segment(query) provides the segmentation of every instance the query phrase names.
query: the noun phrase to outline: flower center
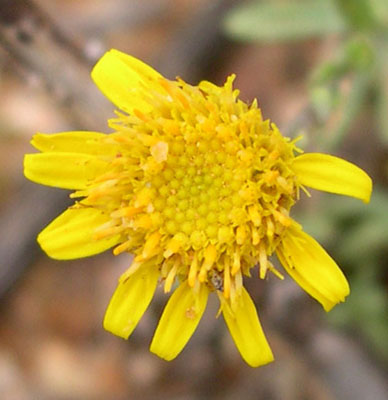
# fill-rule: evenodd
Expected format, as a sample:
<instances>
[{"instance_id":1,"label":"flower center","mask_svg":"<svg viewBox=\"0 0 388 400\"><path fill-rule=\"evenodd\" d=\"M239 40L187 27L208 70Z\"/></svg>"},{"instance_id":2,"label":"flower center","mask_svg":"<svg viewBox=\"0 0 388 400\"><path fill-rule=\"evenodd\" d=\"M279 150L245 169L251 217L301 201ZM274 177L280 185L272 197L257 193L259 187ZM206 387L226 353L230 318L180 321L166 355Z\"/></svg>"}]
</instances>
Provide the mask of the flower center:
<instances>
[{"instance_id":1,"label":"flower center","mask_svg":"<svg viewBox=\"0 0 388 400\"><path fill-rule=\"evenodd\" d=\"M241 170L238 166L234 155L228 154L221 140L200 140L196 143L190 145L182 141L168 145L172 152L168 156L165 169L151 180L151 186L157 189L158 196L154 201L155 209L162 212L164 220L164 228L168 234L174 235L179 231L191 237L194 247L200 247L208 240L217 238L219 231L232 223L232 210L241 206L242 201L236 192L243 186L247 173Z\"/></svg>"},{"instance_id":2,"label":"flower center","mask_svg":"<svg viewBox=\"0 0 388 400\"><path fill-rule=\"evenodd\" d=\"M167 90L165 97L156 92L152 97L153 111L146 115L137 109L132 116L122 115L109 123L117 132L107 136L107 145L117 146L116 156L111 159L112 172L90 186L103 192L96 202L90 192L86 201L105 208L112 218L111 226L100 232L122 232L123 242L115 250L115 254L128 249L136 254L135 264L139 265L152 259L161 265L161 274L166 280L167 291L176 275L181 275L193 287L197 281L205 282L222 291L227 281L227 297L236 280L241 281L241 273L249 275L249 269L260 262L261 278L272 265L266 258L273 253L290 221L288 214L297 196L298 186L291 165L294 158L295 144L282 136L275 125L263 120L255 101L250 106L236 98L239 92L232 90L232 76L222 88L204 82L195 88L181 81L173 82L164 80L160 83Z\"/></svg>"}]
</instances>

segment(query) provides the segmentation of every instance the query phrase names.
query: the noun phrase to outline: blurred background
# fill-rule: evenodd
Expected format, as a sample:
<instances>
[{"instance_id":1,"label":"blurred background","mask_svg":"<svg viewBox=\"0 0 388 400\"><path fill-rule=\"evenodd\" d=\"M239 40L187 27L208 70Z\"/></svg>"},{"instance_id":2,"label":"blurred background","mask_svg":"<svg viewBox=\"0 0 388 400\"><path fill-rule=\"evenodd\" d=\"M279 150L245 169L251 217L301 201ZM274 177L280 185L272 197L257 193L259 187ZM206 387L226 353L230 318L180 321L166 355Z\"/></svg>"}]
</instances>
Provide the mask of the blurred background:
<instances>
[{"instance_id":1,"label":"blurred background","mask_svg":"<svg viewBox=\"0 0 388 400\"><path fill-rule=\"evenodd\" d=\"M250 1L160 0L33 0L0 0L0 400L236 399L313 400L382 400L388 398L387 375L388 351L388 72L388 2L384 0L254 0ZM213 298L192 340L176 360L168 363L149 353L148 347L166 298L160 290L129 342L115 337L102 329L102 317L119 276L129 266L130 254L113 257L110 252L90 258L66 262L51 260L36 246L36 234L69 204L67 192L28 183L22 173L23 154L33 151L29 141L35 132L57 132L76 129L107 131L106 122L114 110L93 85L88 73L98 58L112 46L147 62L170 78L181 77L193 84L204 78L221 85L230 73L238 74L234 85L241 90L241 98L249 102L257 98L265 116L275 122L286 136L303 136L301 147L308 151L329 152L358 164L372 176L375 187L370 205L355 200L312 191L312 198L302 200L292 213L325 247L346 273L351 285L351 296L328 314L289 279L282 282L271 276L264 282L252 278L245 282L259 310L263 326L276 358L274 363L258 369L249 368L241 359L221 318L215 319L219 302Z\"/></svg>"}]
</instances>

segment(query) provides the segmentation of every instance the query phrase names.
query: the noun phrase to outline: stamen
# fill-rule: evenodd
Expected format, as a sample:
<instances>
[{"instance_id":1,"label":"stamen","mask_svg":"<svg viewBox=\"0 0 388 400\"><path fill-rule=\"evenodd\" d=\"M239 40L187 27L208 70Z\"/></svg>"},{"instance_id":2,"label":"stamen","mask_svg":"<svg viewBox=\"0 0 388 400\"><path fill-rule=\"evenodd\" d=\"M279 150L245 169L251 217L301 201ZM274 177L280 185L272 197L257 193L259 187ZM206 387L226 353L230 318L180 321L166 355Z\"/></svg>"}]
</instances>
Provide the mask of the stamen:
<instances>
[{"instance_id":1,"label":"stamen","mask_svg":"<svg viewBox=\"0 0 388 400\"><path fill-rule=\"evenodd\" d=\"M172 267L167 276L164 287L164 292L166 293L170 292L172 286L174 282L177 271L178 264L176 260Z\"/></svg>"},{"instance_id":2,"label":"stamen","mask_svg":"<svg viewBox=\"0 0 388 400\"><path fill-rule=\"evenodd\" d=\"M129 206L131 207L124 207L114 211L110 214L112 218L131 217L137 214L143 210L143 207L133 207Z\"/></svg>"},{"instance_id":3,"label":"stamen","mask_svg":"<svg viewBox=\"0 0 388 400\"><path fill-rule=\"evenodd\" d=\"M178 233L169 241L163 254L164 257L167 258L171 256L173 254L177 253L184 243L185 243L186 239L185 235L181 233Z\"/></svg>"},{"instance_id":4,"label":"stamen","mask_svg":"<svg viewBox=\"0 0 388 400\"><path fill-rule=\"evenodd\" d=\"M234 278L235 287L237 296L240 296L243 285L243 280L241 270L239 270L236 274Z\"/></svg>"},{"instance_id":5,"label":"stamen","mask_svg":"<svg viewBox=\"0 0 388 400\"><path fill-rule=\"evenodd\" d=\"M134 219L130 225L131 226L135 229L141 229L148 230L153 227L153 222L151 216L147 214L142 214L144 215L141 215L135 219Z\"/></svg>"},{"instance_id":6,"label":"stamen","mask_svg":"<svg viewBox=\"0 0 388 400\"><path fill-rule=\"evenodd\" d=\"M234 276L240 271L240 257L239 250L236 248L233 254L233 260L232 269L231 273L233 277Z\"/></svg>"},{"instance_id":7,"label":"stamen","mask_svg":"<svg viewBox=\"0 0 388 400\"><path fill-rule=\"evenodd\" d=\"M237 227L236 234L236 240L237 244L242 245L246 239L246 230L244 225L240 225Z\"/></svg>"},{"instance_id":8,"label":"stamen","mask_svg":"<svg viewBox=\"0 0 388 400\"><path fill-rule=\"evenodd\" d=\"M134 109L133 112L138 118L145 122L148 122L150 119L151 118L147 116L139 110L138 109Z\"/></svg>"},{"instance_id":9,"label":"stamen","mask_svg":"<svg viewBox=\"0 0 388 400\"><path fill-rule=\"evenodd\" d=\"M273 213L275 217L280 223L286 227L290 226L292 222L291 218L290 218L287 216L276 210L273 210Z\"/></svg>"},{"instance_id":10,"label":"stamen","mask_svg":"<svg viewBox=\"0 0 388 400\"><path fill-rule=\"evenodd\" d=\"M284 275L279 272L273 265L269 260L268 262L268 270L271 272L277 277L282 280L284 280Z\"/></svg>"},{"instance_id":11,"label":"stamen","mask_svg":"<svg viewBox=\"0 0 388 400\"><path fill-rule=\"evenodd\" d=\"M274 239L273 238L275 229L274 224L270 216L266 218L267 226L267 235L270 240Z\"/></svg>"},{"instance_id":12,"label":"stamen","mask_svg":"<svg viewBox=\"0 0 388 400\"><path fill-rule=\"evenodd\" d=\"M149 204L153 196L153 193L151 189L147 187L144 187L141 191L137 193L135 202L134 206L138 208L146 206Z\"/></svg>"},{"instance_id":13,"label":"stamen","mask_svg":"<svg viewBox=\"0 0 388 400\"><path fill-rule=\"evenodd\" d=\"M255 247L258 243L259 245L260 240L260 236L257 228L253 226L252 229L252 243Z\"/></svg>"},{"instance_id":14,"label":"stamen","mask_svg":"<svg viewBox=\"0 0 388 400\"><path fill-rule=\"evenodd\" d=\"M210 245L205 249L204 256L204 261L201 267L201 269L199 274L199 278L200 282L204 282L207 276L207 273L215 262L217 255L217 250L215 246L214 245Z\"/></svg>"},{"instance_id":15,"label":"stamen","mask_svg":"<svg viewBox=\"0 0 388 400\"><path fill-rule=\"evenodd\" d=\"M144 265L142 259L138 257L135 257L130 266L120 277L119 280L120 283L124 282L132 275L137 271L138 271L140 267Z\"/></svg>"},{"instance_id":16,"label":"stamen","mask_svg":"<svg viewBox=\"0 0 388 400\"><path fill-rule=\"evenodd\" d=\"M265 279L266 274L268 267L268 261L266 251L263 243L262 241L259 247L259 264L260 262L259 271L259 275L261 279Z\"/></svg>"},{"instance_id":17,"label":"stamen","mask_svg":"<svg viewBox=\"0 0 388 400\"><path fill-rule=\"evenodd\" d=\"M251 220L256 227L261 225L261 217L257 208L257 206L252 205L248 207L248 213L250 217Z\"/></svg>"},{"instance_id":18,"label":"stamen","mask_svg":"<svg viewBox=\"0 0 388 400\"><path fill-rule=\"evenodd\" d=\"M114 248L113 253L114 255L118 255L127 250L133 245L133 241L131 239L122 243Z\"/></svg>"},{"instance_id":19,"label":"stamen","mask_svg":"<svg viewBox=\"0 0 388 400\"><path fill-rule=\"evenodd\" d=\"M198 266L197 254L194 251L193 259L190 265L188 280L189 286L194 287L196 281Z\"/></svg>"},{"instance_id":20,"label":"stamen","mask_svg":"<svg viewBox=\"0 0 388 400\"><path fill-rule=\"evenodd\" d=\"M157 231L156 231L149 236L144 245L142 256L145 260L157 254L159 250L158 247L159 242L161 237L161 234Z\"/></svg>"}]
</instances>

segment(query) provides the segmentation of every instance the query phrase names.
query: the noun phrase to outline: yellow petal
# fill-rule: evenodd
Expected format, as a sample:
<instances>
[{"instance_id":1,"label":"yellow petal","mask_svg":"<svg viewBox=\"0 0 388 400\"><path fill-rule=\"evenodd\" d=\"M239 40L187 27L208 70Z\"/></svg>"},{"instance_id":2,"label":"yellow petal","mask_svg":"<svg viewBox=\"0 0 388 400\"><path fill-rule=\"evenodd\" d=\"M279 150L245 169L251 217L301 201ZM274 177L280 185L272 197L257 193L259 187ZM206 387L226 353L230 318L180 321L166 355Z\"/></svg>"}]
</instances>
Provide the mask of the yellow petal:
<instances>
[{"instance_id":1,"label":"yellow petal","mask_svg":"<svg viewBox=\"0 0 388 400\"><path fill-rule=\"evenodd\" d=\"M297 174L299 182L303 185L316 189L329 192L358 198L367 203L370 199L372 188L372 180L362 169L351 163L340 158L325 154L317 153L308 153L295 157L293 164L293 171Z\"/></svg>"},{"instance_id":2,"label":"yellow petal","mask_svg":"<svg viewBox=\"0 0 388 400\"><path fill-rule=\"evenodd\" d=\"M345 300L345 298L349 293L349 285L344 275L335 262L319 244L310 236L304 232L297 226L292 226L287 232L277 250L278 257L284 267L288 273L304 290L321 303L325 310L328 311L336 304Z\"/></svg>"},{"instance_id":3,"label":"yellow petal","mask_svg":"<svg viewBox=\"0 0 388 400\"><path fill-rule=\"evenodd\" d=\"M243 359L252 367L256 367L270 363L274 360L273 354L262 329L255 306L244 286L241 291L241 295L237 302L236 307L232 312L232 308L226 303L222 307L223 316L233 339Z\"/></svg>"},{"instance_id":4,"label":"yellow petal","mask_svg":"<svg viewBox=\"0 0 388 400\"><path fill-rule=\"evenodd\" d=\"M43 152L59 152L78 153L96 155L101 155L114 154L115 150L114 146L109 146L104 140L108 135L99 132L83 131L72 131L70 132L64 132L52 134L48 134L38 133L34 135L31 144L37 149Z\"/></svg>"},{"instance_id":5,"label":"yellow petal","mask_svg":"<svg viewBox=\"0 0 388 400\"><path fill-rule=\"evenodd\" d=\"M125 339L128 338L135 328L152 300L158 282L159 272L157 266L153 265L144 265L128 278L120 281L108 306L104 319L104 328L110 332Z\"/></svg>"},{"instance_id":6,"label":"yellow petal","mask_svg":"<svg viewBox=\"0 0 388 400\"><path fill-rule=\"evenodd\" d=\"M155 70L150 66L138 59L132 56L115 49L112 49L107 53L111 53L112 56L116 57L126 64L128 68L134 71L145 80L152 81L156 80L163 76Z\"/></svg>"},{"instance_id":7,"label":"yellow petal","mask_svg":"<svg viewBox=\"0 0 388 400\"><path fill-rule=\"evenodd\" d=\"M108 163L99 159L94 156L86 154L68 153L63 152L57 153L49 153L26 154L24 160L24 173L27 178L37 183L67 189L85 189L88 183L96 177L106 171Z\"/></svg>"},{"instance_id":8,"label":"yellow petal","mask_svg":"<svg viewBox=\"0 0 388 400\"><path fill-rule=\"evenodd\" d=\"M92 71L92 78L96 84L106 97L110 99L117 107L132 115L134 108L146 113L153 108L145 99L148 94L148 88L152 88L155 84L157 87L157 80L162 76L150 67L139 60L131 56L112 49L106 53L97 63Z\"/></svg>"},{"instance_id":9,"label":"yellow petal","mask_svg":"<svg viewBox=\"0 0 388 400\"><path fill-rule=\"evenodd\" d=\"M164 310L155 333L149 350L160 357L169 361L175 358L182 350L194 332L201 318L206 307L209 291L205 285L201 285L197 294L185 281L177 288L169 300Z\"/></svg>"},{"instance_id":10,"label":"yellow petal","mask_svg":"<svg viewBox=\"0 0 388 400\"><path fill-rule=\"evenodd\" d=\"M63 213L49 224L38 236L38 241L43 250L51 257L57 259L74 259L88 256L100 253L116 245L119 241L119 235L95 241L94 234L95 229L107 222L109 218L96 209L90 208L70 208Z\"/></svg>"}]
</instances>

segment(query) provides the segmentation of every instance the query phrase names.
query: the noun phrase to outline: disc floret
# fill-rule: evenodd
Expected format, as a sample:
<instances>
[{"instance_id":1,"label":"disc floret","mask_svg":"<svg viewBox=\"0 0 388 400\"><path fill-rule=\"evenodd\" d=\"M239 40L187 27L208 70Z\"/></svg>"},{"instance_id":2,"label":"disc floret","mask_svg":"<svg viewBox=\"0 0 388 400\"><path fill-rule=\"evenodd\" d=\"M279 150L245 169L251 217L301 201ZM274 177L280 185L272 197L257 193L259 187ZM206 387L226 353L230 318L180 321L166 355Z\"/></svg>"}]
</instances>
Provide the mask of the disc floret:
<instances>
[{"instance_id":1,"label":"disc floret","mask_svg":"<svg viewBox=\"0 0 388 400\"><path fill-rule=\"evenodd\" d=\"M159 265L166 293L170 290L176 276L188 281L189 285L204 284L214 290L220 291L227 300L241 291L242 275L248 275L253 266L260 263L260 277L264 278L268 269L280 276L268 259L275 249L290 221L289 212L298 192L298 183L291 167L296 149L294 142L282 136L275 125L263 120L255 100L250 106L238 99L238 91L231 88L234 76L230 76L222 88L205 82L195 88L181 81L175 82L164 80L160 82L168 94L164 100L155 94L155 103L151 113L145 115L136 109L132 116L121 114L109 124L116 132L106 138L106 145L121 149L109 160L111 172L92 183L84 202L106 207L112 219L108 227L99 230L98 236L120 233L122 240L113 252L131 251L136 254L132 270L151 259Z\"/></svg>"},{"instance_id":2,"label":"disc floret","mask_svg":"<svg viewBox=\"0 0 388 400\"><path fill-rule=\"evenodd\" d=\"M140 60L112 49L102 57L92 71L92 77L104 94L121 110L109 123L114 132L110 134L82 131L35 135L31 144L41 152L25 155L24 173L31 181L76 191L70 196L77 201L47 226L38 236L38 242L48 255L57 259L73 259L97 254L113 247L114 255L129 251L135 255L131 266L121 277L105 314L104 328L126 339L132 333L153 298L159 281L167 293L177 284L161 316L150 347L150 351L167 360L172 360L180 353L194 332L204 312L210 292L217 292L221 304L220 312L242 357L251 366L265 365L273 360L273 355L260 323L255 305L243 285L243 275L250 276L250 269L259 264L259 277L264 279L268 270L283 278L267 258L275 252L286 272L327 311L349 295L349 286L343 273L326 251L288 215L304 186L369 201L373 182L365 172L350 162L327 154L315 153L300 154L294 142L282 136L276 126L263 118L256 102L248 104L241 101L232 86L234 76L229 77L222 88L205 81L193 87L180 80L170 81Z\"/></svg>"}]
</instances>

